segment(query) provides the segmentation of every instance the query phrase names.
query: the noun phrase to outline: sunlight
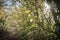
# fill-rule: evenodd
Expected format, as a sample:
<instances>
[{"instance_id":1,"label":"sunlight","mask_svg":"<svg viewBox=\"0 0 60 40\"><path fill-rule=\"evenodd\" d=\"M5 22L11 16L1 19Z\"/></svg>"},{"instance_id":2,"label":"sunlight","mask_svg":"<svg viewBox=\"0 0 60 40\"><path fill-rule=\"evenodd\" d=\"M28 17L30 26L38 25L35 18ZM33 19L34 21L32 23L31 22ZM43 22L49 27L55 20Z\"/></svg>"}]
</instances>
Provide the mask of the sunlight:
<instances>
[{"instance_id":1,"label":"sunlight","mask_svg":"<svg viewBox=\"0 0 60 40\"><path fill-rule=\"evenodd\" d=\"M50 9L50 5L47 4L49 3L45 3L45 9Z\"/></svg>"},{"instance_id":2,"label":"sunlight","mask_svg":"<svg viewBox=\"0 0 60 40\"><path fill-rule=\"evenodd\" d=\"M50 9L50 4L49 6L47 2L45 2L44 6L43 10L44 8L44 14L47 13L51 12Z\"/></svg>"},{"instance_id":3,"label":"sunlight","mask_svg":"<svg viewBox=\"0 0 60 40\"><path fill-rule=\"evenodd\" d=\"M49 13L51 13L50 6L50 4L49 6L47 2L44 3L44 9L43 7L45 16L47 19L49 17Z\"/></svg>"}]
</instances>

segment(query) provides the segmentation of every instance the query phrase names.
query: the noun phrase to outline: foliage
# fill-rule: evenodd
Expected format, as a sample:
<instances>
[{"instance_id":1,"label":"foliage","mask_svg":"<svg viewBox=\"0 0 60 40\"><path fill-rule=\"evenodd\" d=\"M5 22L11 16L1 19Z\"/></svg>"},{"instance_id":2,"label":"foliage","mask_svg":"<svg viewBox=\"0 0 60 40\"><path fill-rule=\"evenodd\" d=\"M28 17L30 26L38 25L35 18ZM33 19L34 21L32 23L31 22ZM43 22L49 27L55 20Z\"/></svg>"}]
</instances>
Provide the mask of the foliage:
<instances>
[{"instance_id":1,"label":"foliage","mask_svg":"<svg viewBox=\"0 0 60 40\"><path fill-rule=\"evenodd\" d=\"M5 31L9 32L8 36L9 36L9 39L17 40L18 39L18 40L56 40L56 38L57 36L55 35L54 31L55 32L55 27L54 28L55 20L54 20L53 12L49 8L45 7L45 3L47 3L45 0L24 0L21 2L19 0L18 1L21 5L19 7L14 6L14 4L12 4L12 6L9 7L9 8L5 8L5 10L4 10L5 12L4 13L5 13L4 15L5 15L4 18L2 19L3 22L0 22L3 23L4 22L4 27L3 27ZM1 27L3 26L0 25ZM5 21L3 21L4 19ZM15 1L16 2L16 1ZM47 5L48 5L48 4ZM17 5L18 6L18 5ZM1 14L0 14L1 15ZM55 14L56 15L56 14ZM0 20L1 20L1 19ZM11 37L11 38L10 38Z\"/></svg>"}]
</instances>

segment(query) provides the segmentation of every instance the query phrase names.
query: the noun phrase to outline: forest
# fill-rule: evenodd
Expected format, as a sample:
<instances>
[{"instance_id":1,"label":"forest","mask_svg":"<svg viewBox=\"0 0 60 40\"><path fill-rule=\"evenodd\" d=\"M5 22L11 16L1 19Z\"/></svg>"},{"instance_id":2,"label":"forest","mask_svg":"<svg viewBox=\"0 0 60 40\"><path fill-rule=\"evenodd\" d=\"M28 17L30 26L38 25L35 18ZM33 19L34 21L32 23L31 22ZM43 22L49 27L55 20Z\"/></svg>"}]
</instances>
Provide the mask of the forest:
<instances>
[{"instance_id":1,"label":"forest","mask_svg":"<svg viewBox=\"0 0 60 40\"><path fill-rule=\"evenodd\" d=\"M60 40L60 0L0 0L0 40Z\"/></svg>"}]
</instances>

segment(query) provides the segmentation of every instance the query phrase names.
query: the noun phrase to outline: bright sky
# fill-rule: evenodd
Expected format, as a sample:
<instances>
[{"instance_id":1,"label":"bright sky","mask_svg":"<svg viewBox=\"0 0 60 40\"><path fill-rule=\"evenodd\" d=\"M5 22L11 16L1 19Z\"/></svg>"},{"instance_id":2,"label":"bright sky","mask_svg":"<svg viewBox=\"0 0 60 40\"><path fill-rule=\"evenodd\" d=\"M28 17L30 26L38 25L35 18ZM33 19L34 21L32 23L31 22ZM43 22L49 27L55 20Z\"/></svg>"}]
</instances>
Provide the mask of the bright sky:
<instances>
[{"instance_id":1,"label":"bright sky","mask_svg":"<svg viewBox=\"0 0 60 40\"><path fill-rule=\"evenodd\" d=\"M12 6L13 7L15 7L13 8L18 7L22 4L16 1L17 2L13 4L12 0L9 0L5 2L4 5L4 11L8 14L10 14L9 10L10 12L11 10L11 4Z\"/></svg>"},{"instance_id":2,"label":"bright sky","mask_svg":"<svg viewBox=\"0 0 60 40\"><path fill-rule=\"evenodd\" d=\"M4 8L9 8L9 5L10 7L13 3L12 0L9 0L4 3ZM21 5L19 2L17 2L13 5L15 5L15 7L17 7Z\"/></svg>"}]
</instances>

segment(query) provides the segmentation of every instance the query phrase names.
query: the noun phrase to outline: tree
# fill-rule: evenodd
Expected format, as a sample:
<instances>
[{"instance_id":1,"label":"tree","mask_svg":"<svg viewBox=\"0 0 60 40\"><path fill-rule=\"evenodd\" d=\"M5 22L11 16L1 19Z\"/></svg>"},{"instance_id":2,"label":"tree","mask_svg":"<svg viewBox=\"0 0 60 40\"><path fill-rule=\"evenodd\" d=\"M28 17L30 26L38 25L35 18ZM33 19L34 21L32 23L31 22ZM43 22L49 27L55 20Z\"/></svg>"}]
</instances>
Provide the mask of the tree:
<instances>
[{"instance_id":1,"label":"tree","mask_svg":"<svg viewBox=\"0 0 60 40\"><path fill-rule=\"evenodd\" d=\"M51 8L53 16L54 17L55 25L56 29L55 27L55 31L58 37L60 37L59 34L60 36L60 31L59 33L60 29L59 31L60 27L59 29L60 25L60 19L59 21L60 17L60 13L59 15L60 11L60 7L59 9L60 6L59 5L60 1L58 0L47 0L51 6L52 1L57 5L54 7L58 7L57 8L56 12L57 11L56 13L55 11L52 6L52 10ZM58 16L58 17L57 18L57 16Z\"/></svg>"},{"instance_id":2,"label":"tree","mask_svg":"<svg viewBox=\"0 0 60 40\"><path fill-rule=\"evenodd\" d=\"M9 36L10 38L8 39L17 40L18 38L19 40L44 40L44 39L49 40L50 38L51 40L55 40L56 37L56 35L54 34L55 32L54 28L56 28L54 26L56 22L56 20L57 18L55 18L55 16L57 17L54 9L53 9L52 8L50 9L51 6L53 5L47 5L50 4L46 0L23 0L21 1L21 0L8 0L11 4L8 4L7 1L5 3L7 3L8 5L7 5L6 4L3 7L5 9L4 11L6 12L4 12L6 14L6 18L5 19L7 20L5 21L5 28L3 28L9 32ZM56 5L54 4L53 6ZM19 4L21 4L20 6ZM16 5L18 6L16 7ZM13 37L14 39L12 39ZM14 36L11 36L14 35ZM52 36L52 35L54 35ZM45 38L43 39L43 38ZM18 4L18 5L17 4ZM16 36L17 35L17 36Z\"/></svg>"}]
</instances>

